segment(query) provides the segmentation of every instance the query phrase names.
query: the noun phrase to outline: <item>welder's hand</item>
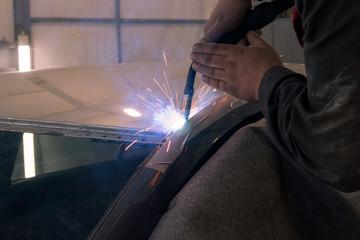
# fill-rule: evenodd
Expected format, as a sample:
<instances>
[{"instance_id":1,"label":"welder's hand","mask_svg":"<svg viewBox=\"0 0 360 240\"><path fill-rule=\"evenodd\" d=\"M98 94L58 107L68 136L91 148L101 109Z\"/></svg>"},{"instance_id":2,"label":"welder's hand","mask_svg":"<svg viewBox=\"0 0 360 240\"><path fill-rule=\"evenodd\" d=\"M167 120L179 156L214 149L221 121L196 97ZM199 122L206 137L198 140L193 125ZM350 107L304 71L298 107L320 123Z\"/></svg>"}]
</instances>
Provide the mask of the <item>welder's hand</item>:
<instances>
[{"instance_id":1,"label":"welder's hand","mask_svg":"<svg viewBox=\"0 0 360 240\"><path fill-rule=\"evenodd\" d=\"M213 10L211 15L204 27L204 37L199 42L216 42L221 36L230 31L235 29L241 22L246 12L251 9L251 0L219 0L217 4Z\"/></svg>"},{"instance_id":2,"label":"welder's hand","mask_svg":"<svg viewBox=\"0 0 360 240\"><path fill-rule=\"evenodd\" d=\"M189 57L194 61L193 69L198 72L203 74L202 79L207 84L230 94L241 99L253 102L258 100L258 89L261 81L265 73L271 68L275 66L282 66L282 62L275 50L259 37L258 37L254 31L247 33L246 38L250 46L233 45L210 43L196 43L193 47L193 51Z\"/></svg>"}]
</instances>

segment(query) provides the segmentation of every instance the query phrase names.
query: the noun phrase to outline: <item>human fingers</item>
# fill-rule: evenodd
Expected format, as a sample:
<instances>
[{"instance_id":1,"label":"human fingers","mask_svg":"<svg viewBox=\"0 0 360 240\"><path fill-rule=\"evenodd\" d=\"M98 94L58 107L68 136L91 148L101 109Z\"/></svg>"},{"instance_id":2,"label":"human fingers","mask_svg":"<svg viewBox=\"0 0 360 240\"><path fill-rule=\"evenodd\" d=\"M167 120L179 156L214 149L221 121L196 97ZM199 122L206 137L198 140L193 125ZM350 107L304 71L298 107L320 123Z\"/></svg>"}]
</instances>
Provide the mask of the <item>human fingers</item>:
<instances>
[{"instance_id":1,"label":"human fingers","mask_svg":"<svg viewBox=\"0 0 360 240\"><path fill-rule=\"evenodd\" d=\"M220 80L225 80L226 78L226 74L224 69L222 69L206 66L199 63L194 62L192 65L192 67L195 71L204 75L210 78Z\"/></svg>"},{"instance_id":2,"label":"human fingers","mask_svg":"<svg viewBox=\"0 0 360 240\"><path fill-rule=\"evenodd\" d=\"M232 45L223 44L213 43L197 43L193 45L192 50L193 52L197 53L210 54L214 54L224 56L228 56L231 51Z\"/></svg>"},{"instance_id":3,"label":"human fingers","mask_svg":"<svg viewBox=\"0 0 360 240\"><path fill-rule=\"evenodd\" d=\"M206 23L204 27L204 36L198 41L204 43L216 42L216 38L215 40L213 35L212 37L212 34L209 34L211 28L212 29L216 23L216 20L214 18L210 18ZM218 33L219 35L222 33Z\"/></svg>"},{"instance_id":4,"label":"human fingers","mask_svg":"<svg viewBox=\"0 0 360 240\"><path fill-rule=\"evenodd\" d=\"M216 68L224 69L224 66L226 62L226 57L219 55L209 54L205 54L193 52L190 55L190 59L197 63L199 63L203 65L211 67Z\"/></svg>"},{"instance_id":5,"label":"human fingers","mask_svg":"<svg viewBox=\"0 0 360 240\"><path fill-rule=\"evenodd\" d=\"M232 30L239 25L242 19L245 14L247 8L251 8L249 6L250 0L219 0L212 12L208 20L205 24L203 29L204 31L204 37L199 41L204 42L215 42L224 34Z\"/></svg>"},{"instance_id":6,"label":"human fingers","mask_svg":"<svg viewBox=\"0 0 360 240\"><path fill-rule=\"evenodd\" d=\"M207 35L203 35L205 36L203 37L199 40L199 43L206 43L213 42L211 38Z\"/></svg>"},{"instance_id":7,"label":"human fingers","mask_svg":"<svg viewBox=\"0 0 360 240\"><path fill-rule=\"evenodd\" d=\"M211 27L215 24L216 18L212 16L210 16L208 20L206 22L203 28L203 31L204 35L208 32L210 28L213 28Z\"/></svg>"},{"instance_id":8,"label":"human fingers","mask_svg":"<svg viewBox=\"0 0 360 240\"><path fill-rule=\"evenodd\" d=\"M268 47L269 45L253 31L249 31L246 35L246 38L250 45L256 47Z\"/></svg>"},{"instance_id":9,"label":"human fingers","mask_svg":"<svg viewBox=\"0 0 360 240\"><path fill-rule=\"evenodd\" d=\"M202 79L203 82L211 86L212 87L213 87L222 91L224 91L226 92L228 84L225 81L216 79L210 78L204 75L203 75L201 79Z\"/></svg>"},{"instance_id":10,"label":"human fingers","mask_svg":"<svg viewBox=\"0 0 360 240\"><path fill-rule=\"evenodd\" d=\"M256 31L255 29L255 33L259 36L262 36L263 34L262 30L261 29L257 29Z\"/></svg>"},{"instance_id":11,"label":"human fingers","mask_svg":"<svg viewBox=\"0 0 360 240\"><path fill-rule=\"evenodd\" d=\"M221 36L230 31L235 29L241 22L247 11L251 9L252 4L251 0L219 0L212 12L209 19L206 23L204 27L204 36L201 41L204 42L216 42Z\"/></svg>"},{"instance_id":12,"label":"human fingers","mask_svg":"<svg viewBox=\"0 0 360 240\"><path fill-rule=\"evenodd\" d=\"M211 42L217 42L220 37L227 31L223 30L226 29L226 23L222 21L216 21L214 25L205 33L203 40L205 40L210 43Z\"/></svg>"},{"instance_id":13,"label":"human fingers","mask_svg":"<svg viewBox=\"0 0 360 240\"><path fill-rule=\"evenodd\" d=\"M247 38L250 45L254 47L259 49L260 51L261 52L257 53L262 55L262 67L266 70L273 66L282 66L282 62L275 50L269 45L261 38L252 31L251 31L247 33L246 38ZM259 65L260 63L258 64L259 70L261 66Z\"/></svg>"},{"instance_id":14,"label":"human fingers","mask_svg":"<svg viewBox=\"0 0 360 240\"><path fill-rule=\"evenodd\" d=\"M237 45L242 46L246 46L247 44L247 40L244 38L240 40L237 44Z\"/></svg>"}]
</instances>

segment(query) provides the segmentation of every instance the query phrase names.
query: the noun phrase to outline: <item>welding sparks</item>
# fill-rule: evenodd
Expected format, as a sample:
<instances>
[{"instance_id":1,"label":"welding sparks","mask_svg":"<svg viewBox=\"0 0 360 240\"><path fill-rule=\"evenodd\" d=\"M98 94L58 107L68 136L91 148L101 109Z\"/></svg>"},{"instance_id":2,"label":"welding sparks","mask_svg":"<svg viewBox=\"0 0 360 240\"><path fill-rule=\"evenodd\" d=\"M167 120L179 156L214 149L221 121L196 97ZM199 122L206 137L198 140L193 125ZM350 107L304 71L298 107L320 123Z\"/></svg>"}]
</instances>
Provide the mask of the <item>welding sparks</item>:
<instances>
[{"instance_id":1,"label":"welding sparks","mask_svg":"<svg viewBox=\"0 0 360 240\"><path fill-rule=\"evenodd\" d=\"M156 126L152 126L146 129L143 129L137 132L132 136L135 136L139 134L139 133L146 132L155 127Z\"/></svg>"},{"instance_id":2,"label":"welding sparks","mask_svg":"<svg viewBox=\"0 0 360 240\"><path fill-rule=\"evenodd\" d=\"M186 121L182 113L180 105L182 105L180 101L177 93L172 94L169 82L164 70L164 82L160 82L160 81L154 78L154 82L162 92L164 96L162 99L151 96L148 98L147 96L138 94L138 97L142 100L142 104L147 108L153 110L153 118L157 126L162 126L163 130L166 134L170 134L181 128L185 123ZM194 94L192 107L190 113L190 118L205 107L212 103L224 95L220 94L209 94L215 91L209 86L202 83L198 88ZM175 94L175 98L173 97Z\"/></svg>"},{"instance_id":3,"label":"welding sparks","mask_svg":"<svg viewBox=\"0 0 360 240\"><path fill-rule=\"evenodd\" d=\"M160 171L158 171L152 180L149 185L151 186L155 186L154 185L160 174Z\"/></svg>"},{"instance_id":4,"label":"welding sparks","mask_svg":"<svg viewBox=\"0 0 360 240\"><path fill-rule=\"evenodd\" d=\"M178 112L170 107L168 107L154 113L154 119L157 123L163 127L165 133L170 133L175 131L182 127L185 123L186 121L184 117L179 110Z\"/></svg>"},{"instance_id":5,"label":"welding sparks","mask_svg":"<svg viewBox=\"0 0 360 240\"><path fill-rule=\"evenodd\" d=\"M170 148L171 143L171 139L168 143L167 150L168 153Z\"/></svg>"},{"instance_id":6,"label":"welding sparks","mask_svg":"<svg viewBox=\"0 0 360 240\"><path fill-rule=\"evenodd\" d=\"M161 44L163 47L162 48L162 52L164 63L166 67L168 66L167 59L165 52L164 44L161 40Z\"/></svg>"},{"instance_id":7,"label":"welding sparks","mask_svg":"<svg viewBox=\"0 0 360 240\"><path fill-rule=\"evenodd\" d=\"M186 120L182 113L181 108L182 104L177 92L173 92L170 85L167 75L166 70L163 70L163 79L157 79L153 78L153 80L156 85L161 91L164 95L162 97L152 95L155 93L149 88L147 88L147 94L142 95L138 93L138 97L142 100L141 103L144 107L153 111L153 117L156 126L162 126L164 133L169 135L179 129L185 124ZM211 88L210 86L206 85L201 82L197 90L194 94L192 105L190 113L190 118L199 111L210 104L218 99L223 96L222 94L217 92L216 89ZM167 68L168 64L164 48L163 47L162 52L164 63ZM211 94L216 92L216 94ZM169 142L168 149L170 145Z\"/></svg>"},{"instance_id":8,"label":"welding sparks","mask_svg":"<svg viewBox=\"0 0 360 240\"><path fill-rule=\"evenodd\" d=\"M156 99L156 101L157 101L164 105L164 104L160 99Z\"/></svg>"},{"instance_id":9,"label":"welding sparks","mask_svg":"<svg viewBox=\"0 0 360 240\"><path fill-rule=\"evenodd\" d=\"M125 150L126 151L134 144L138 141L136 140L135 140L130 144L128 144L130 145L126 147Z\"/></svg>"},{"instance_id":10,"label":"welding sparks","mask_svg":"<svg viewBox=\"0 0 360 240\"><path fill-rule=\"evenodd\" d=\"M163 54L163 58L164 60L165 66L168 66L167 60L164 48L162 50Z\"/></svg>"}]
</instances>

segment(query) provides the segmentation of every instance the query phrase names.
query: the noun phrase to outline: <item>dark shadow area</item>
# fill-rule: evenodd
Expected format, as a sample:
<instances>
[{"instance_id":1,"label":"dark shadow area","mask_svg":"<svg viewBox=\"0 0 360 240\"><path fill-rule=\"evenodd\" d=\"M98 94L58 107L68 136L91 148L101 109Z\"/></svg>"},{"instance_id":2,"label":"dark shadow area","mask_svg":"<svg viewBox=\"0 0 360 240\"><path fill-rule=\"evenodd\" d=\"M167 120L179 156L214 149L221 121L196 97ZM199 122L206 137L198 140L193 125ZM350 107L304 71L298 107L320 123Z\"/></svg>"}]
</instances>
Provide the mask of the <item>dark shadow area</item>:
<instances>
[{"instance_id":1,"label":"dark shadow area","mask_svg":"<svg viewBox=\"0 0 360 240\"><path fill-rule=\"evenodd\" d=\"M296 167L291 163L280 156L278 163L282 180L282 187L287 203L287 207L290 209L289 216L299 235L303 239L322 239L335 240L339 239L354 240L360 239L360 217L358 212L347 197L340 192L333 189L320 180L308 174Z\"/></svg>"},{"instance_id":2,"label":"dark shadow area","mask_svg":"<svg viewBox=\"0 0 360 240\"><path fill-rule=\"evenodd\" d=\"M154 146L140 145L134 145L128 152L124 152L119 149L119 158L115 160L101 162L93 164L40 175L33 178L20 180L2 186L0 190L0 239L85 239L125 184L130 176L134 173L137 167L147 156L154 148ZM4 141L2 148L7 145ZM16 155L16 150L11 153ZM13 136L18 140L19 136ZM12 176L8 174L8 180ZM9 143L14 141L7 141Z\"/></svg>"}]
</instances>

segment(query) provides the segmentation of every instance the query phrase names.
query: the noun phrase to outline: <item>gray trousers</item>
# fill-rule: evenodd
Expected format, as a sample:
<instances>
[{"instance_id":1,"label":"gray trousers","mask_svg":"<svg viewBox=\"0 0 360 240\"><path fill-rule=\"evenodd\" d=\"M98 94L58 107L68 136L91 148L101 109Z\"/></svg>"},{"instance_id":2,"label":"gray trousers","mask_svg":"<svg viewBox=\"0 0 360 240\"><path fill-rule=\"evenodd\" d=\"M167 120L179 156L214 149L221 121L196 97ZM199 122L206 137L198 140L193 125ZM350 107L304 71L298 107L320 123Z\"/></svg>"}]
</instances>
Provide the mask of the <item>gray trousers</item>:
<instances>
[{"instance_id":1,"label":"gray trousers","mask_svg":"<svg viewBox=\"0 0 360 240\"><path fill-rule=\"evenodd\" d=\"M319 180L296 168L289 162L278 156L269 143L265 130L265 121L261 120L238 131L229 139L195 175L177 195L170 204L168 210L163 216L149 239L161 240L166 239L309 239L360 239L360 219L359 215L360 193L344 194L332 189Z\"/></svg>"}]
</instances>

